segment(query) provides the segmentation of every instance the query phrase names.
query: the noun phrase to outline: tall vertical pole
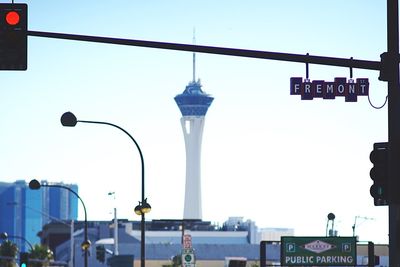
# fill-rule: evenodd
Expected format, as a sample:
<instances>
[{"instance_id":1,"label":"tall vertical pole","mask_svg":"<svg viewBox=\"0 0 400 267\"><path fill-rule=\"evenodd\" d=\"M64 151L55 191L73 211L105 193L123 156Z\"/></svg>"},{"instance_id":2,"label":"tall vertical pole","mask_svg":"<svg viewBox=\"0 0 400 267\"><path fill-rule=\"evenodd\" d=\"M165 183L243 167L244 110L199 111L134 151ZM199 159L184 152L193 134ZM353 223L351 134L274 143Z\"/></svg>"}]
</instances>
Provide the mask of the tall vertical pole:
<instances>
[{"instance_id":1,"label":"tall vertical pole","mask_svg":"<svg viewBox=\"0 0 400 267\"><path fill-rule=\"evenodd\" d=\"M267 241L264 241L264 240L260 242L260 267L266 267L266 245Z\"/></svg>"},{"instance_id":2,"label":"tall vertical pole","mask_svg":"<svg viewBox=\"0 0 400 267\"><path fill-rule=\"evenodd\" d=\"M117 212L117 208L114 208L114 255L119 255L118 234L118 225Z\"/></svg>"},{"instance_id":3,"label":"tall vertical pole","mask_svg":"<svg viewBox=\"0 0 400 267\"><path fill-rule=\"evenodd\" d=\"M145 267L145 214L142 210L141 217L141 267ZM145 205L144 204L146 200L145 195L145 182L144 165L144 161L142 153L136 141L134 141L139 151L140 156L141 160L142 177L141 182L141 187L142 200L141 205Z\"/></svg>"},{"instance_id":4,"label":"tall vertical pole","mask_svg":"<svg viewBox=\"0 0 400 267\"><path fill-rule=\"evenodd\" d=\"M74 265L74 251L75 247L74 236L74 220L71 220L70 233L70 256L69 267L73 267Z\"/></svg>"},{"instance_id":5,"label":"tall vertical pole","mask_svg":"<svg viewBox=\"0 0 400 267\"><path fill-rule=\"evenodd\" d=\"M399 19L398 0L387 0L387 39L388 55L391 59L389 64L388 99L388 128L389 150L389 197L394 196L399 193L393 191L398 189L398 185L400 185L400 128L400 97L399 74ZM400 203L389 203L389 266L394 267L400 267Z\"/></svg>"},{"instance_id":6,"label":"tall vertical pole","mask_svg":"<svg viewBox=\"0 0 400 267\"><path fill-rule=\"evenodd\" d=\"M374 243L372 242L368 242L368 267L374 267L375 265L375 256Z\"/></svg>"}]
</instances>

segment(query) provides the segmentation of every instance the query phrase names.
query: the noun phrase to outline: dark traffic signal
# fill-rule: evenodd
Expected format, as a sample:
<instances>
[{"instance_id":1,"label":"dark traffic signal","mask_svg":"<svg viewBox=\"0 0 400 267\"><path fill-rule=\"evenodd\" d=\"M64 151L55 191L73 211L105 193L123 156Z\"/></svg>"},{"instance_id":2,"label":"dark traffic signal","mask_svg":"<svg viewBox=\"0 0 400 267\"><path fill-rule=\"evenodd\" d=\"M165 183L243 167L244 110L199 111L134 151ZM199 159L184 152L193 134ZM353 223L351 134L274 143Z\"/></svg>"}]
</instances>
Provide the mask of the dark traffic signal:
<instances>
[{"instance_id":1,"label":"dark traffic signal","mask_svg":"<svg viewBox=\"0 0 400 267\"><path fill-rule=\"evenodd\" d=\"M106 250L104 246L105 245L100 245L96 246L96 258L99 262L103 263L105 262L105 258Z\"/></svg>"},{"instance_id":2,"label":"dark traffic signal","mask_svg":"<svg viewBox=\"0 0 400 267\"><path fill-rule=\"evenodd\" d=\"M24 267L26 267L28 264L29 253L25 252L20 252L20 255L19 266Z\"/></svg>"},{"instance_id":3,"label":"dark traffic signal","mask_svg":"<svg viewBox=\"0 0 400 267\"><path fill-rule=\"evenodd\" d=\"M374 183L373 184L370 189L370 193L374 200L374 205L377 206L388 205L388 145L387 141L382 143L375 143L373 151L370 154L370 160L374 165L370 172L370 176Z\"/></svg>"},{"instance_id":4,"label":"dark traffic signal","mask_svg":"<svg viewBox=\"0 0 400 267\"><path fill-rule=\"evenodd\" d=\"M368 242L368 266L370 266L372 267L380 264L380 256L376 256L375 253L375 246L373 242Z\"/></svg>"},{"instance_id":5,"label":"dark traffic signal","mask_svg":"<svg viewBox=\"0 0 400 267\"><path fill-rule=\"evenodd\" d=\"M9 4L1 3L0 6L0 70L27 70L27 4Z\"/></svg>"}]
</instances>

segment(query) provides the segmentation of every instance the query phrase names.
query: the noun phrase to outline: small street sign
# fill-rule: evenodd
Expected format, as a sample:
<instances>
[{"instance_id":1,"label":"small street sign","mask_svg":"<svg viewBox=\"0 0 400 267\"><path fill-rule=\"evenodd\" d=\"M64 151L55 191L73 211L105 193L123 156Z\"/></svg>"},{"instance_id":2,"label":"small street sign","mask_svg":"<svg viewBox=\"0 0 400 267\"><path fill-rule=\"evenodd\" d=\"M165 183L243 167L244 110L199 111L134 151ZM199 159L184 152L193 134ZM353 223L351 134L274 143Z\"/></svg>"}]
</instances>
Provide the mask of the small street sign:
<instances>
[{"instance_id":1,"label":"small street sign","mask_svg":"<svg viewBox=\"0 0 400 267\"><path fill-rule=\"evenodd\" d=\"M183 237L183 247L184 249L188 249L192 248L192 239L191 235L187 234L186 233Z\"/></svg>"},{"instance_id":2,"label":"small street sign","mask_svg":"<svg viewBox=\"0 0 400 267\"><path fill-rule=\"evenodd\" d=\"M185 267L195 267L195 259L194 250L192 249L182 249L182 266Z\"/></svg>"},{"instance_id":3,"label":"small street sign","mask_svg":"<svg viewBox=\"0 0 400 267\"><path fill-rule=\"evenodd\" d=\"M355 80L351 79L347 80L346 78L342 77L337 77L332 81L316 80L312 81L308 79L304 79L304 81L302 77L290 77L290 95L300 95L302 100L313 100L314 98L331 99L335 99L335 97L344 97L346 102L357 102L357 96L369 96L369 82L368 78L358 78Z\"/></svg>"}]
</instances>

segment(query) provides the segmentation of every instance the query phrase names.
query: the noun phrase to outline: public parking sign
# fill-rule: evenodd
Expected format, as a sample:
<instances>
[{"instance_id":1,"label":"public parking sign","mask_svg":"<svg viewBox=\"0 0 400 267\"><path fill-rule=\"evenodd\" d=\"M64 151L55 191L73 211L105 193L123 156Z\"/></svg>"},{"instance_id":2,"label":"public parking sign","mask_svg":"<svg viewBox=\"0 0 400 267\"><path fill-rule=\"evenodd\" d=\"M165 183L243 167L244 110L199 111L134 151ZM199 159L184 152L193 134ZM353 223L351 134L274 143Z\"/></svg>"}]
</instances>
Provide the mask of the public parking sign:
<instances>
[{"instance_id":1,"label":"public parking sign","mask_svg":"<svg viewBox=\"0 0 400 267\"><path fill-rule=\"evenodd\" d=\"M281 265L286 266L356 266L356 237L281 237Z\"/></svg>"}]
</instances>

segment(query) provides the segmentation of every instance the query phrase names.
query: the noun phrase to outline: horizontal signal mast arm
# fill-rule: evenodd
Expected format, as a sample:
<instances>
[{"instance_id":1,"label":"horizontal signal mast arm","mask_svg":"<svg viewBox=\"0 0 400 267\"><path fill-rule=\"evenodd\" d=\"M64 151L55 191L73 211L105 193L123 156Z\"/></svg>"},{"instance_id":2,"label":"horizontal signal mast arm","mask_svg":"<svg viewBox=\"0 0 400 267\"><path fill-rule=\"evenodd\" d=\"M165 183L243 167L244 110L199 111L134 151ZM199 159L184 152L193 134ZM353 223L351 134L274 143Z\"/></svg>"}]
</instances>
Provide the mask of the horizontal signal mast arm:
<instances>
[{"instance_id":1,"label":"horizontal signal mast arm","mask_svg":"<svg viewBox=\"0 0 400 267\"><path fill-rule=\"evenodd\" d=\"M349 67L361 69L377 70L381 69L381 61L372 61L352 59L328 57L308 55L294 54L273 52L232 48L184 44L163 42L127 39L92 36L71 34L35 31L27 31L27 35L37 37L41 37L61 39L80 41L104 43L109 44L124 45L142 47L164 49L182 51L195 52L213 54L243 57L276 60L303 63L327 65L342 67Z\"/></svg>"}]
</instances>

